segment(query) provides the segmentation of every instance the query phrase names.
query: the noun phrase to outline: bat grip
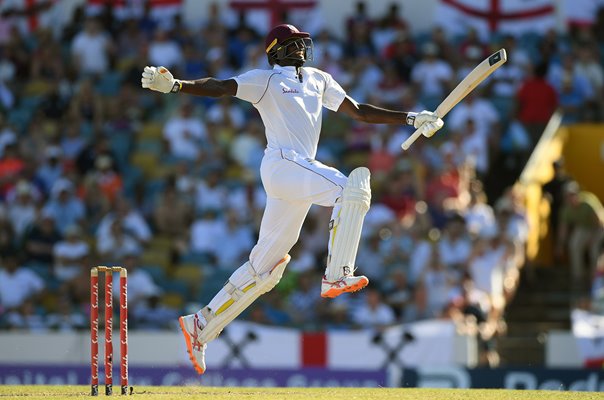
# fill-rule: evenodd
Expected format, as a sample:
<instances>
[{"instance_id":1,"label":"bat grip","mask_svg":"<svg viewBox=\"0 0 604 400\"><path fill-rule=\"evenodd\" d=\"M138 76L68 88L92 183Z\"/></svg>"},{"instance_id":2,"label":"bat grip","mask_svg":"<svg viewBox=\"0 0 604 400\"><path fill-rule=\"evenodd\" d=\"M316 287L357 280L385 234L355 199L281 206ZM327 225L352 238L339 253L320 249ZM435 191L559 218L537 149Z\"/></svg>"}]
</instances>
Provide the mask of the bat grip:
<instances>
[{"instance_id":1,"label":"bat grip","mask_svg":"<svg viewBox=\"0 0 604 400\"><path fill-rule=\"evenodd\" d=\"M417 139L422 134L421 129L416 129L412 135L406 140L403 142L401 146L403 150L408 150L409 148Z\"/></svg>"}]
</instances>

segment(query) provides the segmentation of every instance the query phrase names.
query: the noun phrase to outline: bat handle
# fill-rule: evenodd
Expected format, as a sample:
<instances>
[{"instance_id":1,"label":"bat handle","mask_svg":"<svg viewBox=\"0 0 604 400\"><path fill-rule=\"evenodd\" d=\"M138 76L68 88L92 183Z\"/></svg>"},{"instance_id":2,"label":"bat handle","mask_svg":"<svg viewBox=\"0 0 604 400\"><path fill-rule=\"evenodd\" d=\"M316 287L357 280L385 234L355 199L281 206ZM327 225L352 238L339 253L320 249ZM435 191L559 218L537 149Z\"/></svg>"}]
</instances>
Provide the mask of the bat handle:
<instances>
[{"instance_id":1,"label":"bat handle","mask_svg":"<svg viewBox=\"0 0 604 400\"><path fill-rule=\"evenodd\" d=\"M401 146L403 150L408 150L409 148L417 139L422 134L421 129L416 129L412 135L406 140L403 142Z\"/></svg>"}]
</instances>

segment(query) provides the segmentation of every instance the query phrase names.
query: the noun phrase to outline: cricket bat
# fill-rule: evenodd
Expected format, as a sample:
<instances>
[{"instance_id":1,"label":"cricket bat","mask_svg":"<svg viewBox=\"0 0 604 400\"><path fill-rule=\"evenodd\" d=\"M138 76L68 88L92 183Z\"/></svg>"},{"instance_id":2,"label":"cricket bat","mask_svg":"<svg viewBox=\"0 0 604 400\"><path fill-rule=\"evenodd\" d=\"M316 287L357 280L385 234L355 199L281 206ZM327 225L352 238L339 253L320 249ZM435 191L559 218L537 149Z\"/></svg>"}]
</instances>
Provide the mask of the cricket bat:
<instances>
[{"instance_id":1,"label":"cricket bat","mask_svg":"<svg viewBox=\"0 0 604 400\"><path fill-rule=\"evenodd\" d=\"M502 48L484 60L478 65L458 84L438 107L435 111L436 115L442 118L469 93L498 68L507 61L507 55L505 49ZM416 130L401 146L406 151L422 133L421 128Z\"/></svg>"}]
</instances>

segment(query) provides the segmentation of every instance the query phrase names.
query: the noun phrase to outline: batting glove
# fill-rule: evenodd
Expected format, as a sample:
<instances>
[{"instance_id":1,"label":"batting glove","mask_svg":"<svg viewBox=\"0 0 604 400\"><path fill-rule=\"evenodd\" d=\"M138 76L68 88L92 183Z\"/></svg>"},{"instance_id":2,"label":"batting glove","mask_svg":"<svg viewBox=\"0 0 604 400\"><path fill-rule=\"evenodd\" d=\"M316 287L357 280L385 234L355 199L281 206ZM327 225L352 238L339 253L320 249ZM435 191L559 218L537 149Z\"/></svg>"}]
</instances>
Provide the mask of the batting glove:
<instances>
[{"instance_id":1,"label":"batting glove","mask_svg":"<svg viewBox=\"0 0 604 400\"><path fill-rule=\"evenodd\" d=\"M441 118L434 113L429 111L425 110L419 113L409 112L407 114L407 124L413 126L417 129L421 129L422 134L427 137L431 137L434 133L443 127L444 123Z\"/></svg>"},{"instance_id":2,"label":"batting glove","mask_svg":"<svg viewBox=\"0 0 604 400\"><path fill-rule=\"evenodd\" d=\"M444 121L440 118L438 118L432 122L425 122L422 126L421 124L420 130L422 135L428 138L432 137L434 134L444 126Z\"/></svg>"},{"instance_id":3,"label":"batting glove","mask_svg":"<svg viewBox=\"0 0 604 400\"><path fill-rule=\"evenodd\" d=\"M406 121L408 125L412 125L417 129L421 127L424 123L429 122L433 122L440 118L434 113L429 111L425 110L419 113L411 112L407 112L407 119Z\"/></svg>"},{"instance_id":4,"label":"batting glove","mask_svg":"<svg viewBox=\"0 0 604 400\"><path fill-rule=\"evenodd\" d=\"M175 79L170 71L166 68L161 66L159 67L153 67L146 66L142 74L141 83L142 87L163 93L168 93L172 92L175 93L180 91L182 84L179 80Z\"/></svg>"}]
</instances>

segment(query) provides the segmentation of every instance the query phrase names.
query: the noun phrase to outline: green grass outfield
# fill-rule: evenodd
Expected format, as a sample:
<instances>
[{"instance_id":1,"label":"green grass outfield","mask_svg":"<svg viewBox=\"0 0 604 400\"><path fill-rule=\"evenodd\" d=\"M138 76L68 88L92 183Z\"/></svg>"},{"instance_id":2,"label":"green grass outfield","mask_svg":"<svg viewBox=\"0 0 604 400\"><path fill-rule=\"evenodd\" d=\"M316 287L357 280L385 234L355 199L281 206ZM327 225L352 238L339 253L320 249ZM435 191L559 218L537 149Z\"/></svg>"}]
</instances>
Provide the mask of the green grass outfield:
<instances>
[{"instance_id":1,"label":"green grass outfield","mask_svg":"<svg viewBox=\"0 0 604 400\"><path fill-rule=\"evenodd\" d=\"M306 399L318 399L341 400L361 399L376 400L386 399L407 400L502 400L513 399L530 400L537 399L542 400L571 399L575 400L592 399L604 399L604 393L587 392L531 391L464 389L435 389L351 388L225 388L203 387L134 387L133 396L141 398L164 399L236 399L260 399L264 400L283 399L287 400ZM90 388L85 386L0 386L0 400L5 398L12 399L59 399L90 398ZM104 397L104 387L99 387L99 398ZM114 387L114 396L119 397L119 387Z\"/></svg>"}]
</instances>

